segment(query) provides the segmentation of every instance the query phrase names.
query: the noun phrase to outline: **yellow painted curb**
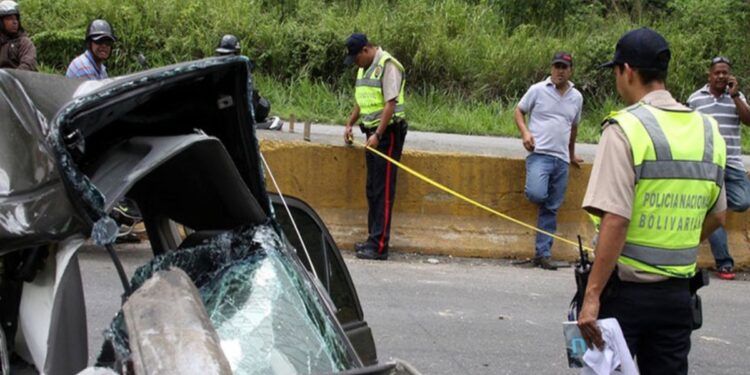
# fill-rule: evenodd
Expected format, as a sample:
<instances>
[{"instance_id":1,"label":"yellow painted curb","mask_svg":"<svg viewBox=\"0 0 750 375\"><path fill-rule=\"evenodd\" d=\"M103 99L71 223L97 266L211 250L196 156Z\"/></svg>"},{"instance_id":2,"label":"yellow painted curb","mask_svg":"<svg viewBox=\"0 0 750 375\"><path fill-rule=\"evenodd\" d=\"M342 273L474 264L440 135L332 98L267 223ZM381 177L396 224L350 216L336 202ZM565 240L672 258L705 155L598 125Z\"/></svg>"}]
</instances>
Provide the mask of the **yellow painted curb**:
<instances>
[{"instance_id":1,"label":"yellow painted curb","mask_svg":"<svg viewBox=\"0 0 750 375\"><path fill-rule=\"evenodd\" d=\"M505 258L526 258L534 255L534 232L470 205L399 170L391 234L391 248L397 251L472 257ZM367 205L364 188L365 180L365 150L359 147L336 146L294 141L260 140L261 149L284 194L296 196L308 202L323 218L341 248L347 249L366 238ZM535 224L537 208L524 197L525 160L454 153L423 152L405 149L401 160L405 165L454 190L491 208L530 224ZM558 235L575 241L577 233L581 235L586 245L590 245L593 231L586 215L580 207L589 177L591 165L587 164L581 169L571 168L569 184L564 203L558 213ZM729 213L728 218L730 249L737 266L750 266L750 213ZM556 241L552 251L555 258L571 260L577 258L577 248ZM700 266L713 266L713 259L705 244L699 256Z\"/></svg>"}]
</instances>

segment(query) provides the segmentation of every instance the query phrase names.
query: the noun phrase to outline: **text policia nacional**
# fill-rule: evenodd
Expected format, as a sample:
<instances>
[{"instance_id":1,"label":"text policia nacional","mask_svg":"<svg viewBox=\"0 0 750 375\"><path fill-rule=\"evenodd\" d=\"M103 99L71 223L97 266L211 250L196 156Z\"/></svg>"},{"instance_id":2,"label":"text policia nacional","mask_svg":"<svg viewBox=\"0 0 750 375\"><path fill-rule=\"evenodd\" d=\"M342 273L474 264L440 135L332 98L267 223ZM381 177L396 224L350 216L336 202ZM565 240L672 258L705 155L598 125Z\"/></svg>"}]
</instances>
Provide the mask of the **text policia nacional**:
<instances>
[{"instance_id":1,"label":"text policia nacional","mask_svg":"<svg viewBox=\"0 0 750 375\"><path fill-rule=\"evenodd\" d=\"M692 194L662 193L655 192L645 192L643 200L643 204L644 208L661 208L672 209L676 211L695 210L696 214L678 215L658 215L642 213L638 219L638 226L642 228L672 231L691 231L702 227L703 221L705 217L705 213L712 205L712 200L708 195Z\"/></svg>"}]
</instances>

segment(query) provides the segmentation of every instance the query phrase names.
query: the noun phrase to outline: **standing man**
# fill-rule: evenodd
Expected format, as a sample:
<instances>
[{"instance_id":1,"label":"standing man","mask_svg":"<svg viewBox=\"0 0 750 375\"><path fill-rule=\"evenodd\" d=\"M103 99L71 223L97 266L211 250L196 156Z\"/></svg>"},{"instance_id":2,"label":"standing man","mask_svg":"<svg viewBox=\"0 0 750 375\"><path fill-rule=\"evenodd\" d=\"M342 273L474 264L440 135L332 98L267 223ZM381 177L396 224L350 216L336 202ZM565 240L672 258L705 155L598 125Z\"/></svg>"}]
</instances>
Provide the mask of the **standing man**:
<instances>
[{"instance_id":1,"label":"standing man","mask_svg":"<svg viewBox=\"0 0 750 375\"><path fill-rule=\"evenodd\" d=\"M601 220L596 252L578 321L582 335L589 346L604 347L597 319L615 317L619 322L631 353L636 356L641 375L658 374L687 374L690 339L693 323L690 279L695 273L699 243L723 222L726 204L722 186L726 153L725 145L714 120L679 104L664 87L671 55L666 39L647 27L627 32L617 43L613 60L602 67L612 67L618 93L629 107L611 114L605 121L583 205L586 211Z\"/></svg>"},{"instance_id":2,"label":"standing man","mask_svg":"<svg viewBox=\"0 0 750 375\"><path fill-rule=\"evenodd\" d=\"M97 80L109 78L104 63L111 55L113 44L116 40L112 27L106 20L97 19L91 22L87 28L85 40L86 46L86 51L74 59L70 64L66 73L66 77L73 78L78 78L90 80Z\"/></svg>"},{"instance_id":3,"label":"standing man","mask_svg":"<svg viewBox=\"0 0 750 375\"><path fill-rule=\"evenodd\" d=\"M577 126L580 122L583 99L580 93L569 80L573 71L573 60L571 54L564 52L558 52L553 55L550 78L535 84L525 93L515 110L515 122L521 134L524 146L530 153L526 160L526 178L525 193L528 199L539 206L537 227L553 234L557 230L556 217L557 211L562 204L567 187L569 162L578 167L583 160L575 156L575 144L577 133ZM535 257L532 263L544 269L556 270L558 265L551 260L552 237L537 232L535 244ZM528 128L524 117L529 114Z\"/></svg>"},{"instance_id":4,"label":"standing man","mask_svg":"<svg viewBox=\"0 0 750 375\"><path fill-rule=\"evenodd\" d=\"M736 78L731 73L731 63L729 59L719 56L712 60L709 68L708 79L708 84L691 95L688 100L688 107L713 116L719 124L719 130L727 146L727 158L725 174L725 185L728 208L738 212L746 211L750 206L750 181L741 158L741 124L750 125L750 110L745 97L739 90L739 84ZM721 227L709 236L709 241L715 261L718 277L727 280L735 279L735 274L733 270L734 261L729 252L726 231Z\"/></svg>"},{"instance_id":5,"label":"standing man","mask_svg":"<svg viewBox=\"0 0 750 375\"><path fill-rule=\"evenodd\" d=\"M404 66L389 53L369 43L366 34L354 33L346 41L348 52L345 64L355 64L359 67L355 88L355 96L356 102L345 127L344 137L347 144L352 144L352 126L358 122L361 130L366 136L366 145L376 149L395 160L400 160L408 126L405 120L404 105L404 89L405 85ZM355 245L356 257L364 259L386 260L388 256L392 210L395 194L397 168L392 163L368 151L366 155L367 174L366 191L368 203L368 237L366 241Z\"/></svg>"},{"instance_id":6,"label":"standing man","mask_svg":"<svg viewBox=\"0 0 750 375\"><path fill-rule=\"evenodd\" d=\"M21 25L21 16L16 2L8 0L4 0L0 2L0 17L3 21L0 25L0 68L6 68L36 71L36 50L34 45Z\"/></svg>"}]
</instances>

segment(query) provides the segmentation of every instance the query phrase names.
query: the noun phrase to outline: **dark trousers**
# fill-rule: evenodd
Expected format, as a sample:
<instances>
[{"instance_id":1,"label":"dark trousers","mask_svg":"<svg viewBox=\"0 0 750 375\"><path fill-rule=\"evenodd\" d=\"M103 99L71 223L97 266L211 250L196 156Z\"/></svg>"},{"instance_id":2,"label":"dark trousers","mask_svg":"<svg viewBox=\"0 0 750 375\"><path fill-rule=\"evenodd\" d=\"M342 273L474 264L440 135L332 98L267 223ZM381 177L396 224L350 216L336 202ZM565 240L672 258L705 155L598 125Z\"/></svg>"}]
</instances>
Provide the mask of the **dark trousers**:
<instances>
[{"instance_id":1,"label":"dark trousers","mask_svg":"<svg viewBox=\"0 0 750 375\"><path fill-rule=\"evenodd\" d=\"M617 319L621 327L631 354L635 356L641 375L658 374L688 374L688 354L691 346L690 337L692 330L692 314L688 281L683 279L669 279L668 281L656 283L640 283L618 282L609 295L602 297L599 317L600 319L613 317Z\"/></svg>"},{"instance_id":2,"label":"dark trousers","mask_svg":"<svg viewBox=\"0 0 750 375\"><path fill-rule=\"evenodd\" d=\"M377 155L367 151L366 156L367 173L366 192L368 203L368 229L369 233L366 246L376 251L380 254L387 254L390 235L390 229L393 203L395 198L397 167L392 163ZM384 132L378 145L377 150L395 160L400 161L405 138L408 127L406 121L400 120L389 125ZM363 129L363 133L369 138L375 129Z\"/></svg>"}]
</instances>

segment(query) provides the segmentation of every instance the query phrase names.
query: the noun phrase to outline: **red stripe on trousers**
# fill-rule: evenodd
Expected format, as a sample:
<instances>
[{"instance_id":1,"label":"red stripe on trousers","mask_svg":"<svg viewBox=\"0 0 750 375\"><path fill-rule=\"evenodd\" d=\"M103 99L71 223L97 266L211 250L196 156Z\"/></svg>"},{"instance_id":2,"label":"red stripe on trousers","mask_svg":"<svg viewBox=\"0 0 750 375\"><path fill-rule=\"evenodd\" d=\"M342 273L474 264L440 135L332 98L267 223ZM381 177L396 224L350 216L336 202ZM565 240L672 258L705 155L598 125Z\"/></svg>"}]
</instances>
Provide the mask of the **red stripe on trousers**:
<instances>
[{"instance_id":1,"label":"red stripe on trousers","mask_svg":"<svg viewBox=\"0 0 750 375\"><path fill-rule=\"evenodd\" d=\"M378 253L382 254L384 247L384 243L386 234L388 230L389 221L390 217L389 213L390 209L390 184L392 163L389 161L387 161L386 173L385 192L385 210L384 208L385 217L383 231L380 238L378 248ZM392 158L394 144L395 142L395 136L392 130L390 133L390 143L388 152L388 156Z\"/></svg>"}]
</instances>

